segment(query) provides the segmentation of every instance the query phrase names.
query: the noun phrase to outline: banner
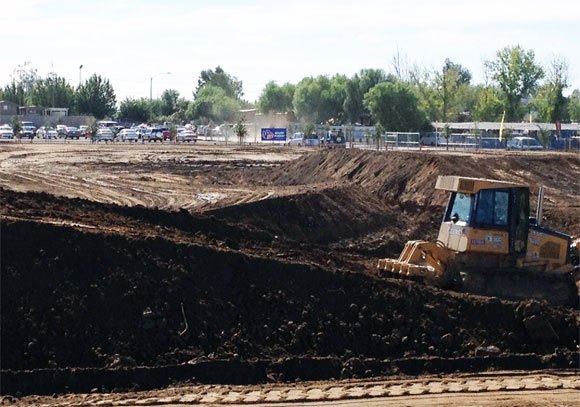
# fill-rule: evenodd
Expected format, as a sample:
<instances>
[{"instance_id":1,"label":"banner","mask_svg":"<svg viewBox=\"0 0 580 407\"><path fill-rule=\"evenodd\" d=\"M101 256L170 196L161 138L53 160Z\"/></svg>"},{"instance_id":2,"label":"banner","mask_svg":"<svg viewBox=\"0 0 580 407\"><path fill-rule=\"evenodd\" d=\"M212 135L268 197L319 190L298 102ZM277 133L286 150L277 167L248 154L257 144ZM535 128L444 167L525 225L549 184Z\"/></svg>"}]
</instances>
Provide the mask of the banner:
<instances>
[{"instance_id":1,"label":"banner","mask_svg":"<svg viewBox=\"0 0 580 407\"><path fill-rule=\"evenodd\" d=\"M287 133L287 129L285 128L262 128L261 131L261 140L264 141L286 141Z\"/></svg>"},{"instance_id":2,"label":"banner","mask_svg":"<svg viewBox=\"0 0 580 407\"><path fill-rule=\"evenodd\" d=\"M502 142L503 138L504 123L505 117L505 113L506 115L505 109L504 111L501 120L499 131L499 141Z\"/></svg>"}]
</instances>

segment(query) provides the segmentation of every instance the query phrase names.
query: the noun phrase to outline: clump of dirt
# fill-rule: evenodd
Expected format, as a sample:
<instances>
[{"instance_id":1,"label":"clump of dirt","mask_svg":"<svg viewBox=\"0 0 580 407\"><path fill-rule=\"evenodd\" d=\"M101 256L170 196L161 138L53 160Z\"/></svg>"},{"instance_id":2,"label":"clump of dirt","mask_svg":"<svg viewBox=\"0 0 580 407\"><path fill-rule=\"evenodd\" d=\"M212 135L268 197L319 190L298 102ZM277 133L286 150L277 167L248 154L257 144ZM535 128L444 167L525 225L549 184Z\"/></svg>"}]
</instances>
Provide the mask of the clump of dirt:
<instances>
[{"instance_id":1,"label":"clump of dirt","mask_svg":"<svg viewBox=\"0 0 580 407\"><path fill-rule=\"evenodd\" d=\"M0 189L1 239L1 356L3 377L14 377L26 370L76 368L124 369L138 366L159 367L191 362L224 361L234 367L245 361L267 360L278 363L277 378L308 377L295 372L313 361L330 359L328 371L353 376L379 374L371 366L382 361L418 358L453 359L526 356L549 357L559 366L578 367L577 353L580 316L577 311L533 301L512 302L445 291L406 281L380 279L371 274L377 257L396 254L409 237L435 234L445 202L444 195L433 189L437 174L460 174L544 184L554 193L547 206L546 221L569 233L579 232L578 209L569 197L575 197L576 177L567 172L579 169L578 156L472 156L381 153L350 151L316 152L274 168L245 165L233 179L246 185L266 185L274 191L272 197L193 213L114 205L53 196L45 193L21 193ZM436 363L417 369L413 372L431 371ZM558 164L557 174L546 170ZM266 183L263 171L268 171L270 181Z\"/></svg>"}]
</instances>

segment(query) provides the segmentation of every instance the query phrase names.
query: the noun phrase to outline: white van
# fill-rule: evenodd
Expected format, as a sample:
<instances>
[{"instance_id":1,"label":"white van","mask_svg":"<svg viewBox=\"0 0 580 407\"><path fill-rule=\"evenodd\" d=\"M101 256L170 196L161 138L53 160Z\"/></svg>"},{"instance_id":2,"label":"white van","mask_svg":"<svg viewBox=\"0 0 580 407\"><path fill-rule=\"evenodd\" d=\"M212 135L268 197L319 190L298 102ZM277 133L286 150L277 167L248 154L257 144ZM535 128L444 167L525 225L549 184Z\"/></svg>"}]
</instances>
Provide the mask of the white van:
<instances>
[{"instance_id":1,"label":"white van","mask_svg":"<svg viewBox=\"0 0 580 407\"><path fill-rule=\"evenodd\" d=\"M517 150L533 150L537 151L539 150L543 150L543 146L539 142L537 139L530 137L525 137L513 137L507 141L507 148Z\"/></svg>"},{"instance_id":2,"label":"white van","mask_svg":"<svg viewBox=\"0 0 580 407\"><path fill-rule=\"evenodd\" d=\"M303 132L298 132L293 134L292 138L288 139L287 145L308 146L320 146L320 141L317 135L307 136Z\"/></svg>"}]
</instances>

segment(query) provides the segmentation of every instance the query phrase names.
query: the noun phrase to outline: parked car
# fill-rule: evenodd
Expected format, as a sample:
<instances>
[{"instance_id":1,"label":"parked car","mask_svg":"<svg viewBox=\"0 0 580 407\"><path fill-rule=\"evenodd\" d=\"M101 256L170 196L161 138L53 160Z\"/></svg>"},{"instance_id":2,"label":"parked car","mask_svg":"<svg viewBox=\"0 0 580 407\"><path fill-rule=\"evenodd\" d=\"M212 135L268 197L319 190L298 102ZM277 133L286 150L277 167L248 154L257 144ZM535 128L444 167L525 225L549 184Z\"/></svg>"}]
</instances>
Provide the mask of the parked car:
<instances>
[{"instance_id":1,"label":"parked car","mask_svg":"<svg viewBox=\"0 0 580 407\"><path fill-rule=\"evenodd\" d=\"M97 142L102 141L106 141L106 142L110 141L114 141L114 136L112 131L108 128L99 128L93 141Z\"/></svg>"},{"instance_id":2,"label":"parked car","mask_svg":"<svg viewBox=\"0 0 580 407\"><path fill-rule=\"evenodd\" d=\"M543 146L539 142L539 141L534 138L530 137L525 137L513 137L507 141L507 148L517 150L543 150Z\"/></svg>"},{"instance_id":3,"label":"parked car","mask_svg":"<svg viewBox=\"0 0 580 407\"><path fill-rule=\"evenodd\" d=\"M56 130L52 129L48 129L43 132L42 138L47 139L56 139L58 138L58 134Z\"/></svg>"},{"instance_id":4,"label":"parked car","mask_svg":"<svg viewBox=\"0 0 580 407\"><path fill-rule=\"evenodd\" d=\"M155 142L159 141L163 141L163 132L166 130L162 128L151 128L149 132L143 133L142 138L143 136L143 141L146 141L151 142L151 141Z\"/></svg>"},{"instance_id":5,"label":"parked car","mask_svg":"<svg viewBox=\"0 0 580 407\"><path fill-rule=\"evenodd\" d=\"M134 129L122 129L117 135L115 138L118 141L124 142L128 141L129 142L133 142L131 141L137 142L139 138L138 135Z\"/></svg>"},{"instance_id":6,"label":"parked car","mask_svg":"<svg viewBox=\"0 0 580 407\"><path fill-rule=\"evenodd\" d=\"M78 129L79 129L79 135L85 137L87 136L88 130L88 126L84 125L80 125Z\"/></svg>"},{"instance_id":7,"label":"parked car","mask_svg":"<svg viewBox=\"0 0 580 407\"><path fill-rule=\"evenodd\" d=\"M70 139L79 139L80 137L79 129L77 127L67 126L66 129L64 136L65 139L69 138Z\"/></svg>"},{"instance_id":8,"label":"parked car","mask_svg":"<svg viewBox=\"0 0 580 407\"><path fill-rule=\"evenodd\" d=\"M319 138L315 135L308 135L308 136L301 132L293 133L292 139L291 137L286 144L288 145L305 146L319 146L320 142Z\"/></svg>"},{"instance_id":9,"label":"parked car","mask_svg":"<svg viewBox=\"0 0 580 407\"><path fill-rule=\"evenodd\" d=\"M63 137L66 135L67 127L66 125L58 124L60 125L56 125L56 130L58 134L59 137Z\"/></svg>"},{"instance_id":10,"label":"parked car","mask_svg":"<svg viewBox=\"0 0 580 407\"><path fill-rule=\"evenodd\" d=\"M197 142L197 134L190 130L183 130L177 134L176 139L177 142Z\"/></svg>"},{"instance_id":11,"label":"parked car","mask_svg":"<svg viewBox=\"0 0 580 407\"><path fill-rule=\"evenodd\" d=\"M0 126L0 139L12 139L14 138L14 134L12 128L8 125L4 125Z\"/></svg>"},{"instance_id":12,"label":"parked car","mask_svg":"<svg viewBox=\"0 0 580 407\"><path fill-rule=\"evenodd\" d=\"M34 122L22 121L21 124L22 129L20 133L22 138L28 138L33 139L36 134L36 128L33 123Z\"/></svg>"}]
</instances>

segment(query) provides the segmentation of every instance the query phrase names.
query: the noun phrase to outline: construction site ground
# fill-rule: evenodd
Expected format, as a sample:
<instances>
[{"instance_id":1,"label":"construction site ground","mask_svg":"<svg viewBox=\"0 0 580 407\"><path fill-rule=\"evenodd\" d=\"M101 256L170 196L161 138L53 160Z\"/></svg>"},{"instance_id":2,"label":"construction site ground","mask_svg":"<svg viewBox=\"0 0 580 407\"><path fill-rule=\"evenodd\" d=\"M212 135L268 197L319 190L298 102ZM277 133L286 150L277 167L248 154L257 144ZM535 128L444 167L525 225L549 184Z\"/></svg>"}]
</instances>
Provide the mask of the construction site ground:
<instances>
[{"instance_id":1,"label":"construction site ground","mask_svg":"<svg viewBox=\"0 0 580 407\"><path fill-rule=\"evenodd\" d=\"M408 281L378 278L374 271L378 258L396 257L408 239L435 239L447 196L434 188L437 175L462 175L518 182L532 186L532 208L539 185L545 186L544 225L571 235L580 235L580 156L576 153L451 152L443 151L366 151L355 149L305 149L280 146L248 146L121 144L96 145L72 142L57 144L0 144L1 391L3 404L38 405L130 405L314 403L333 405L427 405L435 399L438 405L579 405L579 310L533 300L511 301L447 291Z\"/></svg>"}]
</instances>

